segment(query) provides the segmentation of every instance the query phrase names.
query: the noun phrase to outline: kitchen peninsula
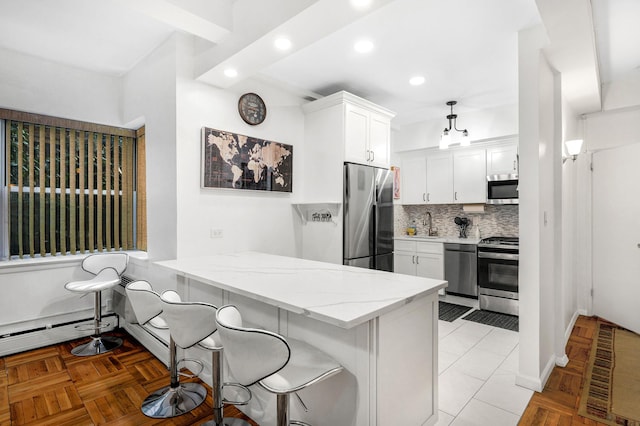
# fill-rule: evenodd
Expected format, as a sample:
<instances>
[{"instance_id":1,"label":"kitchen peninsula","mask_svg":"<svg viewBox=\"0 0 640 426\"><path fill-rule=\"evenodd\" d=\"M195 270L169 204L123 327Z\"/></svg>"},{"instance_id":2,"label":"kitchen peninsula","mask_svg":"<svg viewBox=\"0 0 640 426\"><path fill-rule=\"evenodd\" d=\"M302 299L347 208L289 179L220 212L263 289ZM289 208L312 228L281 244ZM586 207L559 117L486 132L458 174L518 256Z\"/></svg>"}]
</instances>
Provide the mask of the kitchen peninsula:
<instances>
[{"instance_id":1,"label":"kitchen peninsula","mask_svg":"<svg viewBox=\"0 0 640 426\"><path fill-rule=\"evenodd\" d=\"M155 262L155 264L173 273L185 300L210 302L219 306L228 303L235 304L249 322L294 338L306 341L331 355L346 368L342 373L299 393L310 411L304 412L296 402L292 403L292 417L314 424L366 425L413 424L435 424L437 417L437 364L438 290L446 286L446 281L429 279L287 257L250 252ZM275 415L275 399L257 386L253 386L254 397L248 406L240 408L260 423L271 424ZM227 373L226 381L234 381Z\"/></svg>"}]
</instances>

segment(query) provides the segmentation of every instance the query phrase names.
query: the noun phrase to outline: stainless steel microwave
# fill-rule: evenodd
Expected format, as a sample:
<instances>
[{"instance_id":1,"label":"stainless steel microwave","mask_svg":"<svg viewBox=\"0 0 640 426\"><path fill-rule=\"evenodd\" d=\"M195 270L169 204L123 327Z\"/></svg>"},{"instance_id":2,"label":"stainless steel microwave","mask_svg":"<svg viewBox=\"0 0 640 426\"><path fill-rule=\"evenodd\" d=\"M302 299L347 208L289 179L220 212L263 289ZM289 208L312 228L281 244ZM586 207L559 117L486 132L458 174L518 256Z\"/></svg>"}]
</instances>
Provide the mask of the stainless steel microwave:
<instances>
[{"instance_id":1,"label":"stainless steel microwave","mask_svg":"<svg viewBox=\"0 0 640 426\"><path fill-rule=\"evenodd\" d=\"M487 176L487 204L519 204L518 189L518 174L505 174L503 175L493 175Z\"/></svg>"}]
</instances>

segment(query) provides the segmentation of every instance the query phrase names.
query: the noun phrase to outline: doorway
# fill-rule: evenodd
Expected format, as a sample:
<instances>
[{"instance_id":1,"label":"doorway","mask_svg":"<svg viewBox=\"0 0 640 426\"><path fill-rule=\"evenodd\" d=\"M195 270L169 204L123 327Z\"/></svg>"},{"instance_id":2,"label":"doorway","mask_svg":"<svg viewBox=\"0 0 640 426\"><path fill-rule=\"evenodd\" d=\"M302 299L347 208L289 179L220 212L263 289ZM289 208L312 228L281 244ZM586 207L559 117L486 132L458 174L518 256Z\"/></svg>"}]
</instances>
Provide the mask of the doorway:
<instances>
[{"instance_id":1,"label":"doorway","mask_svg":"<svg viewBox=\"0 0 640 426\"><path fill-rule=\"evenodd\" d=\"M632 144L611 149L599 151L593 154L593 196L592 200L593 222L592 226L593 238L592 264L593 268L593 313L640 334L640 318L637 314L640 295L640 144Z\"/></svg>"}]
</instances>

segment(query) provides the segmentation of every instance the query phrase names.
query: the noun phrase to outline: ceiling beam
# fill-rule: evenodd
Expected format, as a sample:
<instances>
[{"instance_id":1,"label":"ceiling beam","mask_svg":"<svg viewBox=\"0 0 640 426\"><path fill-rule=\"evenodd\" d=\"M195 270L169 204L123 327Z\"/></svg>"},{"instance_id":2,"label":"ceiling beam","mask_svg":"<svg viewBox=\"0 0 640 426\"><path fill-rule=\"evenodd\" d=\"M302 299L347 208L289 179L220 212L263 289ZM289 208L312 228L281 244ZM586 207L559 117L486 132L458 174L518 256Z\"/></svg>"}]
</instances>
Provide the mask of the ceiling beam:
<instances>
[{"instance_id":1,"label":"ceiling beam","mask_svg":"<svg viewBox=\"0 0 640 426\"><path fill-rule=\"evenodd\" d=\"M550 41L549 46L544 48L545 54L551 65L561 73L563 95L567 101L573 108L577 114L589 113L601 110L601 84L596 46L591 4L590 0L536 0L541 17Z\"/></svg>"},{"instance_id":2,"label":"ceiling beam","mask_svg":"<svg viewBox=\"0 0 640 426\"><path fill-rule=\"evenodd\" d=\"M218 43L230 34L231 18L231 4L229 0L211 1L209 5L203 5L193 0L180 2L164 0L113 0L128 8L135 10L184 32L192 34L213 43Z\"/></svg>"},{"instance_id":3,"label":"ceiling beam","mask_svg":"<svg viewBox=\"0 0 640 426\"><path fill-rule=\"evenodd\" d=\"M371 6L365 10L354 8L349 0L319 0L257 39L242 49L206 67L196 79L221 88L227 88L258 73L263 69L288 55L301 49L357 20L379 8L396 0L374 0ZM275 38L286 35L292 42L292 48L285 52L277 51L274 47ZM238 73L236 78L225 77L224 72L227 68L234 68Z\"/></svg>"}]
</instances>

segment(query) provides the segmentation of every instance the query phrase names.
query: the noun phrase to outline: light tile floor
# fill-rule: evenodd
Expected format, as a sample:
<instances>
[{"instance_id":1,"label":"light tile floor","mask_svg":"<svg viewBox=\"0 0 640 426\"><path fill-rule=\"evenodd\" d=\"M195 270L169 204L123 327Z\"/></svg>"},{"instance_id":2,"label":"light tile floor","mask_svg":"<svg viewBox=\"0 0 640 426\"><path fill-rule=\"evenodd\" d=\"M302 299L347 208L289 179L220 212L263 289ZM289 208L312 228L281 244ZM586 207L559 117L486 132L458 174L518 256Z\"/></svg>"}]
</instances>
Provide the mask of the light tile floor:
<instances>
[{"instance_id":1,"label":"light tile floor","mask_svg":"<svg viewBox=\"0 0 640 426\"><path fill-rule=\"evenodd\" d=\"M488 426L517 425L534 391L519 387L515 383L518 361L518 333L468 321L458 319L452 322L439 321L439 420L436 426ZM447 296L443 301L477 307L477 301Z\"/></svg>"}]
</instances>

